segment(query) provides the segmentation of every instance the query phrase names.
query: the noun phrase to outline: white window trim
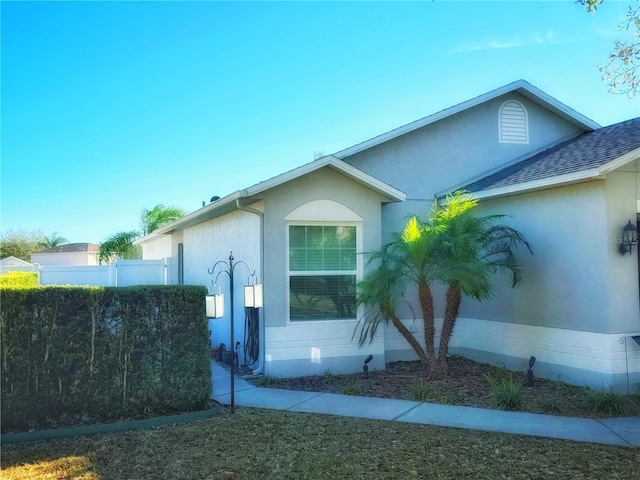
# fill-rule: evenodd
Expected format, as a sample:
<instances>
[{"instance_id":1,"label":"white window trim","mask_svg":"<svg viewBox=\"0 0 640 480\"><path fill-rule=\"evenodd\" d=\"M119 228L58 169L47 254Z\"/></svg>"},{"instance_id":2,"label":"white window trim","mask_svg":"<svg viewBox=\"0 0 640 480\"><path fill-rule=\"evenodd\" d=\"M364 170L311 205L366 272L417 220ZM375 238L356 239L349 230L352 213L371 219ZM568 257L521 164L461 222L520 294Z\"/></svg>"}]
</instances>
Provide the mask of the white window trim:
<instances>
[{"instance_id":1,"label":"white window trim","mask_svg":"<svg viewBox=\"0 0 640 480\"><path fill-rule=\"evenodd\" d=\"M356 228L356 285L362 280L364 268L362 251L363 251L362 221L311 221L293 220L285 222L286 268L286 325L316 325L320 323L325 324L328 322L339 322L343 323L352 322L356 323L362 314L362 306L356 306L356 319L327 319L305 320L296 320L292 321L290 317L290 287L289 289L291 275L290 264L290 252L289 254L290 243L289 226L348 226ZM317 274L318 275L334 274L350 275L353 270L347 271L318 271L308 272L309 275ZM295 271L299 275L304 275L306 271Z\"/></svg>"}]
</instances>

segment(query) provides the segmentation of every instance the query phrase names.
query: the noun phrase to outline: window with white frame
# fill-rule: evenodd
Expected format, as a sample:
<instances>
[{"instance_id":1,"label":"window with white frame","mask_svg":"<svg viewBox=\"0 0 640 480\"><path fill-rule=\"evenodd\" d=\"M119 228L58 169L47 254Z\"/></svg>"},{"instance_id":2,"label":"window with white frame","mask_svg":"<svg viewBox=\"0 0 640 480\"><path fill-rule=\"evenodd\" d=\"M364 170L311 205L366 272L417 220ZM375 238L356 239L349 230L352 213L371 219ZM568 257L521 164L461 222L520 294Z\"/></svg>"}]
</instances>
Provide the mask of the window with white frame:
<instances>
[{"instance_id":1,"label":"window with white frame","mask_svg":"<svg viewBox=\"0 0 640 480\"><path fill-rule=\"evenodd\" d=\"M289 309L290 321L356 319L357 248L357 228L355 224L289 224Z\"/></svg>"}]
</instances>

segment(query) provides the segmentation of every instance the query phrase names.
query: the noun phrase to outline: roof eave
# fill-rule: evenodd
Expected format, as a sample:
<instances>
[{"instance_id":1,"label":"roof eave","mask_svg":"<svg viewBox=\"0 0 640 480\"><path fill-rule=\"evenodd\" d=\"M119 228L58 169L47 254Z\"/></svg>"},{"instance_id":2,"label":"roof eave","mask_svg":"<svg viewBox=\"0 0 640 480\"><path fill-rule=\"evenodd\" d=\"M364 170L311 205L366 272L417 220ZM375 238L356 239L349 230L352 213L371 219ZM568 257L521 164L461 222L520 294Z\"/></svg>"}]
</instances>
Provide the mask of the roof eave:
<instances>
[{"instance_id":1,"label":"roof eave","mask_svg":"<svg viewBox=\"0 0 640 480\"><path fill-rule=\"evenodd\" d=\"M472 192L473 196L479 199L486 199L522 193L587 181L605 179L607 174L633 161L640 159L640 148L636 148L606 163L594 168L569 173L506 186L486 189ZM460 189L473 182L468 181L463 184L441 192L436 195L437 198L444 198L447 194Z\"/></svg>"},{"instance_id":2,"label":"roof eave","mask_svg":"<svg viewBox=\"0 0 640 480\"><path fill-rule=\"evenodd\" d=\"M547 178L500 187L487 189L475 192L471 192L473 196L479 200L484 200L541 190L574 184L595 180L602 180L606 178L605 174L602 174L599 168L596 168Z\"/></svg>"},{"instance_id":3,"label":"roof eave","mask_svg":"<svg viewBox=\"0 0 640 480\"><path fill-rule=\"evenodd\" d=\"M237 191L211 203L171 223L159 228L143 238L139 239L137 243L143 243L159 236L181 230L228 213L237 209L237 201L243 199L251 199L269 190L323 168L330 168L375 191L386 199L385 203L406 201L406 194L394 187L352 166L333 156L327 156L314 161L242 190Z\"/></svg>"}]
</instances>

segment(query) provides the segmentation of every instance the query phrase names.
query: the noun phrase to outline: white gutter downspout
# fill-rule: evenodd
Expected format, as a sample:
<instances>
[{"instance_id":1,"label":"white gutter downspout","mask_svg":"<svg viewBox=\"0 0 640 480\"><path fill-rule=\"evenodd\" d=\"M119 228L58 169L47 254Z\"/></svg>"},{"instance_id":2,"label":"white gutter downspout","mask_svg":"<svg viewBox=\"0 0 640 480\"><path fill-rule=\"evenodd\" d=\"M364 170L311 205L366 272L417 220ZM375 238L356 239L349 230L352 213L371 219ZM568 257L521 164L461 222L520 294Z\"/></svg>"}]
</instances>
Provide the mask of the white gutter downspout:
<instances>
[{"instance_id":1,"label":"white gutter downspout","mask_svg":"<svg viewBox=\"0 0 640 480\"><path fill-rule=\"evenodd\" d=\"M238 209L258 216L260 221L260 271L263 277L262 281L264 286L265 281L264 272L264 213L259 210L245 206L241 204L241 197L236 200L236 205ZM265 306L263 305L259 332L260 352L259 367L253 371L254 375L262 374L264 370L265 356L265 327L264 323L265 313L264 315ZM242 191L243 197L246 197L246 192Z\"/></svg>"}]
</instances>

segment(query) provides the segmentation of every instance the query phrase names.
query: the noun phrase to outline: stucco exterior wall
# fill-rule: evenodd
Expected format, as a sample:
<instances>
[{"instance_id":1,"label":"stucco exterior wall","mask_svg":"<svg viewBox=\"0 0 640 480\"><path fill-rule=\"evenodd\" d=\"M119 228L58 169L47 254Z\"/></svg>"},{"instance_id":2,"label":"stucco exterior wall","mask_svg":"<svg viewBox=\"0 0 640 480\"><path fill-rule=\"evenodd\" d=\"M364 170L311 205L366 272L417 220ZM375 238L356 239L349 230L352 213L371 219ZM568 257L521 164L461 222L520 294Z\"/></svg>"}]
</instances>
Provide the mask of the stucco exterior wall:
<instances>
[{"instance_id":1,"label":"stucco exterior wall","mask_svg":"<svg viewBox=\"0 0 640 480\"><path fill-rule=\"evenodd\" d=\"M581 133L576 126L560 118L524 97L514 93L494 99L347 158L343 160L406 192L408 199L415 200L421 199L431 201L436 193L549 145ZM511 99L519 101L527 109L529 122L529 144L499 143L499 111L502 104Z\"/></svg>"},{"instance_id":2,"label":"stucco exterior wall","mask_svg":"<svg viewBox=\"0 0 640 480\"><path fill-rule=\"evenodd\" d=\"M608 275L606 283L610 299L608 316L616 326L615 332L640 334L640 295L638 287L638 248L633 248L631 254L623 255L619 253L619 242L622 236L622 229L629 221L636 226L637 203L638 197L637 184L637 161L630 164L607 175L606 183L607 213L606 236L608 248L610 252Z\"/></svg>"},{"instance_id":3,"label":"stucco exterior wall","mask_svg":"<svg viewBox=\"0 0 640 480\"><path fill-rule=\"evenodd\" d=\"M142 250L142 256L143 260L160 259L172 257L172 243L173 239L172 235L167 234L165 235L161 235L145 241Z\"/></svg>"},{"instance_id":4,"label":"stucco exterior wall","mask_svg":"<svg viewBox=\"0 0 640 480\"><path fill-rule=\"evenodd\" d=\"M477 215L504 214L503 222L523 233L533 247L533 257L522 249L519 256L524 269L524 281L520 287L511 290L509 277L496 277L494 298L480 303L464 296L449 350L482 361L501 363L517 370L526 370L530 356L537 357L536 375L599 388L611 388L626 393L628 379L631 385L640 381L640 352L635 342L624 337L640 333L637 251L627 256L620 255L616 241L629 218L635 220L636 200L635 165L633 171L616 171L599 180L480 202ZM414 359L413 353L396 332L390 329L385 340L388 359ZM434 289L437 316L442 316L444 291ZM413 321L405 317L405 323L410 326Z\"/></svg>"},{"instance_id":5,"label":"stucco exterior wall","mask_svg":"<svg viewBox=\"0 0 640 480\"><path fill-rule=\"evenodd\" d=\"M380 334L373 343L360 348L352 338L357 321L351 320L292 322L288 321L287 244L287 216L299 207L317 200L331 200L350 210L361 219L361 231L359 247L364 251L379 248L381 235L380 206L382 199L380 195L332 170L324 169L299 178L265 194L265 303L266 373L278 376L321 374L326 371L343 373L361 371L364 359L371 353L374 357L369 368L384 368L385 363L383 338ZM331 218L331 212L317 212L324 219ZM364 269L364 259L359 255L359 269Z\"/></svg>"},{"instance_id":6,"label":"stucco exterior wall","mask_svg":"<svg viewBox=\"0 0 640 480\"><path fill-rule=\"evenodd\" d=\"M260 257L260 219L256 215L241 211L235 211L226 215L186 229L182 233L182 241L184 248L184 283L190 285L203 285L211 288L214 294L212 283L216 281L225 297L225 314L223 318L209 320L209 328L211 332L211 345L216 346L223 342L230 349L230 328L231 312L229 275L225 274L228 270L228 261L231 251L236 262L244 262L250 266L261 281L262 277ZM243 264L238 264L234 272L234 312L235 340L244 344L244 297L243 288L249 276L249 268ZM215 267L213 275L207 271ZM240 363L245 360L240 357ZM255 209L261 205L254 205Z\"/></svg>"}]
</instances>

